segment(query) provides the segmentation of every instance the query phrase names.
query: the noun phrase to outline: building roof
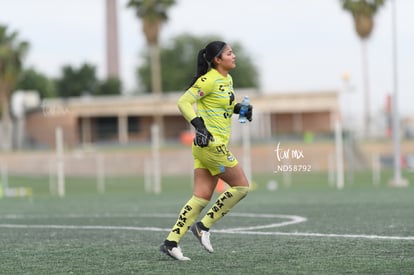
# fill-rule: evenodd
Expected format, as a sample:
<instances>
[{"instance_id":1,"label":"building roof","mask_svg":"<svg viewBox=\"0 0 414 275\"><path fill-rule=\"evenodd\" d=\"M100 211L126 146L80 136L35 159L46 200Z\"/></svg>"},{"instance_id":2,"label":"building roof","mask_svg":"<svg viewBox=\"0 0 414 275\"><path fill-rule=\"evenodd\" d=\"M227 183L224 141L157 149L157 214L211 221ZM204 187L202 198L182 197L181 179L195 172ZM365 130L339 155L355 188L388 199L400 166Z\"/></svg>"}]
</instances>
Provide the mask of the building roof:
<instances>
[{"instance_id":1,"label":"building roof","mask_svg":"<svg viewBox=\"0 0 414 275\"><path fill-rule=\"evenodd\" d=\"M88 96L64 99L44 99L37 111L41 111L48 115L70 113L76 117L96 116L138 115L137 116L153 115L157 112L162 115L179 115L177 104L178 99L182 93L165 93L161 98L156 96L148 95L100 96L96 97ZM302 92L297 92L275 93L269 94L246 90L240 90L237 94L237 98L241 98L245 95L249 95L251 104L254 106L255 110L266 113L316 112L323 111L336 112L339 110L338 93L334 91Z\"/></svg>"}]
</instances>

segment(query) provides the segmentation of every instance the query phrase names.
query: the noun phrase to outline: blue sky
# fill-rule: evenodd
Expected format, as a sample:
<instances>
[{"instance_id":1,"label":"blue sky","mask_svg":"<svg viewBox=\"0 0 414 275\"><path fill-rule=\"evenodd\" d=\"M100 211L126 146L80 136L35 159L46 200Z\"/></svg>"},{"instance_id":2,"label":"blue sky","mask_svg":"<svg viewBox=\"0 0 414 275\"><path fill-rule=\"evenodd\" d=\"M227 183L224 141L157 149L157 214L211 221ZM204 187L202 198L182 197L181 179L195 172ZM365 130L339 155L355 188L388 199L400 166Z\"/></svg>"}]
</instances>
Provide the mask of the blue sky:
<instances>
[{"instance_id":1,"label":"blue sky","mask_svg":"<svg viewBox=\"0 0 414 275\"><path fill-rule=\"evenodd\" d=\"M341 9L340 0L264 0L258 1L236 0L177 0L177 5L170 10L170 21L162 28L161 41L165 43L172 37L185 32L199 35L212 34L219 35L229 42L240 42L256 64L260 75L261 90L265 93L329 90L335 90L343 92L341 99L345 114L354 114L353 119L359 119L363 104L363 76L362 71L361 44L355 33L351 16ZM0 24L7 24L10 28L19 32L19 37L31 43L31 49L26 63L49 76L59 76L61 66L68 64L77 66L85 62L96 63L100 77L105 75L105 63L104 0L36 0L4 0L0 5ZM386 95L393 92L392 23L392 2L388 1L376 17L374 32L367 45L369 69L369 82L372 116L377 117L383 109ZM396 1L397 13L398 70L398 89L401 116L414 115L414 80L412 76L414 69L414 18L412 14L414 7L414 0L391 0ZM128 90L132 90L137 84L134 78L135 67L140 64L139 54L146 45L141 30L141 23L136 19L132 10L126 8L126 0L118 0L120 39L121 73ZM350 85L345 85L342 78L345 73L350 75Z\"/></svg>"}]
</instances>

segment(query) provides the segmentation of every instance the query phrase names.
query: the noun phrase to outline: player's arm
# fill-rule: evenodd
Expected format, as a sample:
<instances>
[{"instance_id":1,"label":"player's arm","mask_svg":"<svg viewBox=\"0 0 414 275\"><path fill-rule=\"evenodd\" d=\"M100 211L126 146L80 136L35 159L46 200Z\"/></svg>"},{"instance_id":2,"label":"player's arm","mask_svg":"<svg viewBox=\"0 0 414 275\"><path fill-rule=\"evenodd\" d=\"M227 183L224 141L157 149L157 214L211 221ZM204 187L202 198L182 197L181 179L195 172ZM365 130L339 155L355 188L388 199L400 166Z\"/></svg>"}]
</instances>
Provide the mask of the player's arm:
<instances>
[{"instance_id":1,"label":"player's arm","mask_svg":"<svg viewBox=\"0 0 414 275\"><path fill-rule=\"evenodd\" d=\"M179 98L178 103L178 107L180 111L186 120L189 122L197 116L195 111L193 105L196 101L196 96L192 90L195 88L190 88Z\"/></svg>"},{"instance_id":2,"label":"player's arm","mask_svg":"<svg viewBox=\"0 0 414 275\"><path fill-rule=\"evenodd\" d=\"M201 77L182 95L178 101L178 107L180 111L186 120L190 122L197 117L196 113L193 106L196 102L209 94L213 88L214 80L207 76L209 75L205 75Z\"/></svg>"},{"instance_id":3,"label":"player's arm","mask_svg":"<svg viewBox=\"0 0 414 275\"><path fill-rule=\"evenodd\" d=\"M205 126L204 121L202 117L198 117L195 111L193 106L195 102L201 98L204 94L202 87L203 85L200 86L196 83L183 94L178 101L178 107L185 119L193 125L196 131L195 144L201 147L205 147L208 146L209 141L213 141L214 139L212 135Z\"/></svg>"}]
</instances>

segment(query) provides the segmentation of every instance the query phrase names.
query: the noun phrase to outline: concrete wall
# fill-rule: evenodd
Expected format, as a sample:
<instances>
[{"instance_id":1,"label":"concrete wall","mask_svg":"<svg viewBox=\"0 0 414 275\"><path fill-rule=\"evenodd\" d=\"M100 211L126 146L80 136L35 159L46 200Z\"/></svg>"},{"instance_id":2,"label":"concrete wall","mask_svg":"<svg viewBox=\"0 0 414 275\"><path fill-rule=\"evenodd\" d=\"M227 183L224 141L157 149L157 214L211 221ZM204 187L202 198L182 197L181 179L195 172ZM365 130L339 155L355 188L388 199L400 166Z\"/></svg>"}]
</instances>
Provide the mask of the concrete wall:
<instances>
[{"instance_id":1,"label":"concrete wall","mask_svg":"<svg viewBox=\"0 0 414 275\"><path fill-rule=\"evenodd\" d=\"M295 143L281 142L262 145L256 145L251 148L251 165L253 173L272 173L278 164L310 165L312 171L326 171L334 163L328 163L334 159L335 147L334 142L316 142L312 144ZM131 148L114 151L110 150L102 151L90 149L66 151L64 159L65 163L65 170L67 175L96 176L99 157L103 160L105 175L109 176L126 175L143 175L145 163L151 161L151 148ZM9 174L20 175L48 175L51 169L55 171L56 156L54 151L40 151L36 152L26 152L2 153L0 161L8 167ZM162 175L175 175L192 174L193 160L190 146L177 146L175 147L162 149L160 154ZM369 162L372 156L392 155L393 150L391 141L364 143L359 145L362 153ZM414 141L402 142L401 149L402 155L414 154ZM243 165L243 151L241 146L231 146L230 149ZM279 162L277 157L277 148L284 152L288 151L289 158ZM298 158L294 157L293 151L302 151L302 157Z\"/></svg>"}]
</instances>

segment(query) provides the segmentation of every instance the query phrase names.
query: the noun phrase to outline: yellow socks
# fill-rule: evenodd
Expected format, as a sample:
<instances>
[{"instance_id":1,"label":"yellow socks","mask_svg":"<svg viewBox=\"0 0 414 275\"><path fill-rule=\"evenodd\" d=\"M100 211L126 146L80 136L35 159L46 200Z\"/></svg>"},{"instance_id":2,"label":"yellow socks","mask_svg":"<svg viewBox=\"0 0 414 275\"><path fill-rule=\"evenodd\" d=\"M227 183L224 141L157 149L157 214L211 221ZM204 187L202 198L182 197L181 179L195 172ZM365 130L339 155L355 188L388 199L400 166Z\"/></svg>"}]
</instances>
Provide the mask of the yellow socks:
<instances>
[{"instance_id":1,"label":"yellow socks","mask_svg":"<svg viewBox=\"0 0 414 275\"><path fill-rule=\"evenodd\" d=\"M208 205L209 201L193 196L184 206L181 210L178 218L167 238L168 241L172 241L178 243L188 230L189 228L194 222L204 208L204 207Z\"/></svg>"},{"instance_id":2,"label":"yellow socks","mask_svg":"<svg viewBox=\"0 0 414 275\"><path fill-rule=\"evenodd\" d=\"M249 187L239 186L234 187L230 188L222 193L216 201L212 207L206 214L201 221L203 225L207 228L209 228L216 222L220 219L236 204L248 194Z\"/></svg>"},{"instance_id":3,"label":"yellow socks","mask_svg":"<svg viewBox=\"0 0 414 275\"><path fill-rule=\"evenodd\" d=\"M204 227L209 228L226 214L228 213L231 208L247 195L249 187L237 186L228 189L221 194L211 208L206 214L201 221ZM195 196L192 197L184 206L181 210L178 218L171 231L166 239L168 241L178 243L188 230L191 225L193 224L204 208L208 205L209 201Z\"/></svg>"}]
</instances>

